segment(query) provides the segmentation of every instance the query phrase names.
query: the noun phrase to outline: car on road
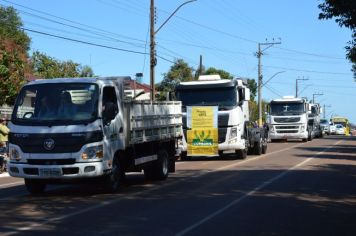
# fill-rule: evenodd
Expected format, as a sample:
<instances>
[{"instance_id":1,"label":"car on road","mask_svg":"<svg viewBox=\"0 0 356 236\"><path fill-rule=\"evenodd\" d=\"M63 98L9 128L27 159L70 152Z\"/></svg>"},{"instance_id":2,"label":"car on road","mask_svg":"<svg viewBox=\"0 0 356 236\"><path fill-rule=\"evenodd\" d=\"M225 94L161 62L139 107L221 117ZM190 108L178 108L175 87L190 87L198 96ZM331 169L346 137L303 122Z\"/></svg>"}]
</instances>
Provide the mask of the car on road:
<instances>
[{"instance_id":1,"label":"car on road","mask_svg":"<svg viewBox=\"0 0 356 236\"><path fill-rule=\"evenodd\" d=\"M335 134L336 132L336 125L334 123L330 123L329 127L330 133L331 134Z\"/></svg>"},{"instance_id":2,"label":"car on road","mask_svg":"<svg viewBox=\"0 0 356 236\"><path fill-rule=\"evenodd\" d=\"M337 124L336 127L335 134L340 135L345 135L345 129L343 125L339 124Z\"/></svg>"},{"instance_id":3,"label":"car on road","mask_svg":"<svg viewBox=\"0 0 356 236\"><path fill-rule=\"evenodd\" d=\"M329 120L323 119L321 119L320 122L320 128L323 133L329 135L330 133L330 125L328 121Z\"/></svg>"}]
</instances>

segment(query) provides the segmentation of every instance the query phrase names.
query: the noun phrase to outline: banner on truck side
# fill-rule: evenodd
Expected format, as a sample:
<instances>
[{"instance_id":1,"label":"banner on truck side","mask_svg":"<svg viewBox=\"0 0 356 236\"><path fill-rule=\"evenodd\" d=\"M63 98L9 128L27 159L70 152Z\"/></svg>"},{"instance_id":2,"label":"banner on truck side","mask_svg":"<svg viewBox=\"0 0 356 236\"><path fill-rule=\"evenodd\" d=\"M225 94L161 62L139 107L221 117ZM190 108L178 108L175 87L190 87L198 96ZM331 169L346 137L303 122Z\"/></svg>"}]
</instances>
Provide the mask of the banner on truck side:
<instances>
[{"instance_id":1,"label":"banner on truck side","mask_svg":"<svg viewBox=\"0 0 356 236\"><path fill-rule=\"evenodd\" d=\"M216 128L205 128L203 129L196 129L188 130L187 133L187 149L188 155L195 156L209 156L218 155L218 129Z\"/></svg>"},{"instance_id":2,"label":"banner on truck side","mask_svg":"<svg viewBox=\"0 0 356 236\"><path fill-rule=\"evenodd\" d=\"M201 107L187 107L187 127L191 129L187 131L187 151L188 155L193 156L198 156L200 155L205 156L209 156L218 155L218 130L217 126L218 112L218 106L203 106Z\"/></svg>"}]
</instances>

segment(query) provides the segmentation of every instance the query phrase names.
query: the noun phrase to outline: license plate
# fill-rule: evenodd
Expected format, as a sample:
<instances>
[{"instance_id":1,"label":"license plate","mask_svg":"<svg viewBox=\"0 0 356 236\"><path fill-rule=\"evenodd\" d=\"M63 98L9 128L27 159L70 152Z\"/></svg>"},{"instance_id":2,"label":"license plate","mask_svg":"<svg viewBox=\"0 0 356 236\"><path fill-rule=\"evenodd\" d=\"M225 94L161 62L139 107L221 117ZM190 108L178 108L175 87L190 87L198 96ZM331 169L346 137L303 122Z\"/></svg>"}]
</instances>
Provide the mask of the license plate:
<instances>
[{"instance_id":1,"label":"license plate","mask_svg":"<svg viewBox=\"0 0 356 236\"><path fill-rule=\"evenodd\" d=\"M40 176L45 177L58 177L62 175L61 170L62 169L56 168L44 168L39 170Z\"/></svg>"}]
</instances>

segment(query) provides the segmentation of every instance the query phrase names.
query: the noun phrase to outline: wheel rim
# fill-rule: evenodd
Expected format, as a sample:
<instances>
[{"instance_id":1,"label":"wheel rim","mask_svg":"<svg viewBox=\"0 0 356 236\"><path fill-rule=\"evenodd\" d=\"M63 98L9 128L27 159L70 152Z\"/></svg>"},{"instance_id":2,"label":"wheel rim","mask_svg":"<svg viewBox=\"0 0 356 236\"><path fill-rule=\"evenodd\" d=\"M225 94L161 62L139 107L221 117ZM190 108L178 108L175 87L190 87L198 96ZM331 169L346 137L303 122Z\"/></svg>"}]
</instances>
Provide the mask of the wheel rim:
<instances>
[{"instance_id":1,"label":"wheel rim","mask_svg":"<svg viewBox=\"0 0 356 236\"><path fill-rule=\"evenodd\" d=\"M162 161L162 172L165 176L168 172L168 160L166 152L163 156Z\"/></svg>"}]
</instances>

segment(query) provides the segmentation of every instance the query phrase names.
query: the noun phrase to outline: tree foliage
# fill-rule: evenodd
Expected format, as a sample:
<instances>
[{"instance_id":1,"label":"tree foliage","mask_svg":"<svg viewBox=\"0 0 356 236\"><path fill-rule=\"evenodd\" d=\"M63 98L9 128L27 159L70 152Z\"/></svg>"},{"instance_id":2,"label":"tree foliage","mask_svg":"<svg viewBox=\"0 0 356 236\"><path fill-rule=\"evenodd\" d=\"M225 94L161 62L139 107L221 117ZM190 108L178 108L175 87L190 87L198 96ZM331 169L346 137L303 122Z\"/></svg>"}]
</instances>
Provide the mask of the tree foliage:
<instances>
[{"instance_id":1,"label":"tree foliage","mask_svg":"<svg viewBox=\"0 0 356 236\"><path fill-rule=\"evenodd\" d=\"M338 23L340 27L346 27L352 30L352 40L348 42L348 44L345 48L347 52L347 57L353 64L353 70L355 78L356 76L356 0L325 0L325 2L319 5L320 10L322 11L319 15L319 19L330 19L335 18L336 23Z\"/></svg>"},{"instance_id":2,"label":"tree foliage","mask_svg":"<svg viewBox=\"0 0 356 236\"><path fill-rule=\"evenodd\" d=\"M14 8L10 7L0 7L0 105L5 104L11 104L13 103L20 88L25 82L25 75L30 72L30 68L28 62L27 50L29 49L30 39L21 29L23 24Z\"/></svg>"},{"instance_id":3,"label":"tree foliage","mask_svg":"<svg viewBox=\"0 0 356 236\"><path fill-rule=\"evenodd\" d=\"M183 59L179 59L175 61L175 62L170 68L168 72L163 74L163 79L160 84L156 85L157 91L161 91L161 96L159 96L158 100L164 100L166 92L173 92L175 88L176 85L180 82L192 81L193 79L193 68L188 65Z\"/></svg>"},{"instance_id":4,"label":"tree foliage","mask_svg":"<svg viewBox=\"0 0 356 236\"><path fill-rule=\"evenodd\" d=\"M232 75L228 72L224 70L220 69L217 69L213 67L209 67L205 72L206 75L212 75L216 74L221 75L219 76L223 79L231 79L229 80L233 79L233 75Z\"/></svg>"},{"instance_id":5,"label":"tree foliage","mask_svg":"<svg viewBox=\"0 0 356 236\"><path fill-rule=\"evenodd\" d=\"M88 66L83 66L70 60L66 61L60 61L41 52L35 51L31 58L31 62L32 68L34 75L42 78L46 78L48 79L53 78L70 77L68 78L79 77L92 77L93 73L92 69Z\"/></svg>"}]
</instances>

